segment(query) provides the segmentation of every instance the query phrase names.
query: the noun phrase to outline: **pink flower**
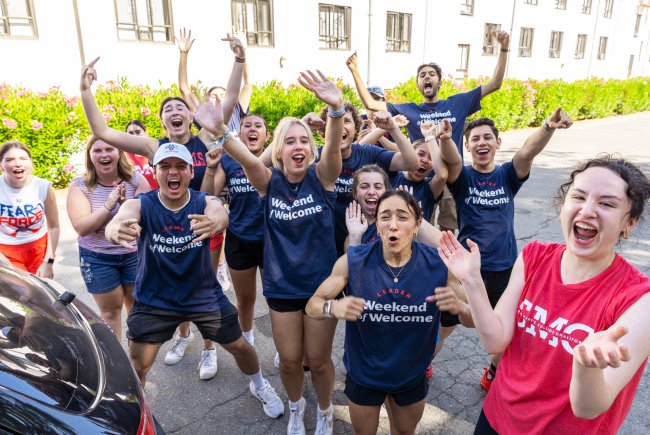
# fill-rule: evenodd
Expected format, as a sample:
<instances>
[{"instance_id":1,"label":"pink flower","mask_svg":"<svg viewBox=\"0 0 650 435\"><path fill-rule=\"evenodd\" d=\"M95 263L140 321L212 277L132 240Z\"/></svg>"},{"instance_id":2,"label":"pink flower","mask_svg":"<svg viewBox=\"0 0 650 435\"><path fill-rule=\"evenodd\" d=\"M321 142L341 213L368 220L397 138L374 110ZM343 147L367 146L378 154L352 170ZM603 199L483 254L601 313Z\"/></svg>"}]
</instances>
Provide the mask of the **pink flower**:
<instances>
[{"instance_id":1,"label":"pink flower","mask_svg":"<svg viewBox=\"0 0 650 435\"><path fill-rule=\"evenodd\" d=\"M65 103L68 107L73 108L77 106L78 102L78 97L74 96L70 97L67 97L64 99Z\"/></svg>"},{"instance_id":2,"label":"pink flower","mask_svg":"<svg viewBox=\"0 0 650 435\"><path fill-rule=\"evenodd\" d=\"M38 92L38 94L37 94L39 98L44 98L48 96L48 93L44 92Z\"/></svg>"},{"instance_id":3,"label":"pink flower","mask_svg":"<svg viewBox=\"0 0 650 435\"><path fill-rule=\"evenodd\" d=\"M75 169L75 165L71 163L69 163L65 165L62 170L66 173L70 173L74 171Z\"/></svg>"},{"instance_id":4,"label":"pink flower","mask_svg":"<svg viewBox=\"0 0 650 435\"><path fill-rule=\"evenodd\" d=\"M35 120L32 120L31 125L32 130L37 131L43 128L43 124Z\"/></svg>"},{"instance_id":5,"label":"pink flower","mask_svg":"<svg viewBox=\"0 0 650 435\"><path fill-rule=\"evenodd\" d=\"M28 91L23 88L19 88L16 93L16 94L18 97L22 97L27 94L28 94Z\"/></svg>"},{"instance_id":6,"label":"pink flower","mask_svg":"<svg viewBox=\"0 0 650 435\"><path fill-rule=\"evenodd\" d=\"M76 112L69 112L68 118L68 122L72 122L77 120L78 118L78 114L77 116Z\"/></svg>"},{"instance_id":7,"label":"pink flower","mask_svg":"<svg viewBox=\"0 0 650 435\"><path fill-rule=\"evenodd\" d=\"M150 116L151 114L151 110L147 107L142 107L140 110L142 116Z\"/></svg>"},{"instance_id":8,"label":"pink flower","mask_svg":"<svg viewBox=\"0 0 650 435\"><path fill-rule=\"evenodd\" d=\"M107 112L103 112L102 115L104 119L106 122L110 121L113 117L113 115L111 113Z\"/></svg>"},{"instance_id":9,"label":"pink flower","mask_svg":"<svg viewBox=\"0 0 650 435\"><path fill-rule=\"evenodd\" d=\"M6 128L11 129L15 129L17 126L17 124L15 120L6 118L3 118L3 124Z\"/></svg>"},{"instance_id":10,"label":"pink flower","mask_svg":"<svg viewBox=\"0 0 650 435\"><path fill-rule=\"evenodd\" d=\"M115 109L114 105L110 104L106 104L108 105L104 105L103 110L106 112L114 112L115 110Z\"/></svg>"}]
</instances>

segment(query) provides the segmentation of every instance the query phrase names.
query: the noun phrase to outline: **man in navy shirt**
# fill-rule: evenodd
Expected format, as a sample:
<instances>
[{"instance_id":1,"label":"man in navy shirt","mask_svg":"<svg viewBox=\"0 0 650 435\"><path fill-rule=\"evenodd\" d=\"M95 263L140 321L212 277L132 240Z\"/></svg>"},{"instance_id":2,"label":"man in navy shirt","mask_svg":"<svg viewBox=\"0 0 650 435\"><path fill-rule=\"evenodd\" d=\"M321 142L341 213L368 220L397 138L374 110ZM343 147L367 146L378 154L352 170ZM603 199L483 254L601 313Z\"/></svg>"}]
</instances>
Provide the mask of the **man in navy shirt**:
<instances>
[{"instance_id":1,"label":"man in navy shirt","mask_svg":"<svg viewBox=\"0 0 650 435\"><path fill-rule=\"evenodd\" d=\"M440 99L438 94L442 83L442 70L436 63L429 63L420 65L417 70L417 87L425 101L419 104L412 102L400 104L389 103L375 100L365 87L358 69L356 52L348 58L347 65L353 75L358 93L366 109L374 111L387 110L393 115L403 114L409 121L407 128L411 142L423 138L420 128L421 123L428 121L439 122L443 119L449 119L452 126L452 138L457 145L462 158L462 136L466 118L480 109L480 100L501 87L505 72L509 47L509 36L507 32L493 32L493 37L497 40L501 47L496 67L489 82L468 92L455 94L446 99ZM457 228L453 202L447 192L440 203L440 212L437 223L441 230L453 230Z\"/></svg>"},{"instance_id":2,"label":"man in navy shirt","mask_svg":"<svg viewBox=\"0 0 650 435\"><path fill-rule=\"evenodd\" d=\"M534 158L542 151L551 138L556 128L564 129L571 126L572 120L558 107L551 116L531 135L514 155L511 161L499 165L495 164L495 154L502 144L493 121L487 118L479 118L468 123L465 129L465 147L472 157L472 165L463 165L456 156L454 164L448 164L448 175L447 184L456 204L459 228L458 240L467 248L467 238L478 244L481 254L481 274L486 287L490 303L494 307L507 286L513 266L517 258L517 248L514 230L514 198L522 185L528 178ZM494 377L500 355L493 355L491 368L487 369L481 381L481 387L487 392ZM445 162L450 161L443 148L440 153Z\"/></svg>"}]
</instances>

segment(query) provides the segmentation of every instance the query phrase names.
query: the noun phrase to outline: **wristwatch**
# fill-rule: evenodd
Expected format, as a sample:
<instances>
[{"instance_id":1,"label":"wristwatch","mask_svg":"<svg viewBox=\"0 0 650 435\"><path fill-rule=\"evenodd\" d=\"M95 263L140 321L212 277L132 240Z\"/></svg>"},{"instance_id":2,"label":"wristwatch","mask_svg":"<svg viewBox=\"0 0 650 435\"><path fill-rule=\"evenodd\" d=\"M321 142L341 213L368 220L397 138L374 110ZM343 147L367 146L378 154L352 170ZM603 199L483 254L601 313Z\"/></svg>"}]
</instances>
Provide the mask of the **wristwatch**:
<instances>
[{"instance_id":1,"label":"wristwatch","mask_svg":"<svg viewBox=\"0 0 650 435\"><path fill-rule=\"evenodd\" d=\"M329 299L331 300L327 300L323 306L323 316L326 318L330 318L332 317L331 310L331 306L333 302L333 300Z\"/></svg>"},{"instance_id":2,"label":"wristwatch","mask_svg":"<svg viewBox=\"0 0 650 435\"><path fill-rule=\"evenodd\" d=\"M54 258L50 257L47 260L47 264L54 264L55 260Z\"/></svg>"}]
</instances>

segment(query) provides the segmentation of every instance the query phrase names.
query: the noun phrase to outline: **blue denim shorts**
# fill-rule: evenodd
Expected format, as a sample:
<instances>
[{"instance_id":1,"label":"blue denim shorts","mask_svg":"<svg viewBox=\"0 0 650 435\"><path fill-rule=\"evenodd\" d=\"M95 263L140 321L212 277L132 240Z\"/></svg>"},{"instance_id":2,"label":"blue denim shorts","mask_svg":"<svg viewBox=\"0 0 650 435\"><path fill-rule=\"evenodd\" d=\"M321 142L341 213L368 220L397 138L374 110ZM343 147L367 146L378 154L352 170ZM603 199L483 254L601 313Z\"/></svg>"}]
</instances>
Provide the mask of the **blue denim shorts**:
<instances>
[{"instance_id":1,"label":"blue denim shorts","mask_svg":"<svg viewBox=\"0 0 650 435\"><path fill-rule=\"evenodd\" d=\"M81 274L88 290L92 294L97 294L106 293L116 288L121 284L128 285L135 285L137 262L137 252L114 255L95 252L79 247L79 258Z\"/></svg>"}]
</instances>

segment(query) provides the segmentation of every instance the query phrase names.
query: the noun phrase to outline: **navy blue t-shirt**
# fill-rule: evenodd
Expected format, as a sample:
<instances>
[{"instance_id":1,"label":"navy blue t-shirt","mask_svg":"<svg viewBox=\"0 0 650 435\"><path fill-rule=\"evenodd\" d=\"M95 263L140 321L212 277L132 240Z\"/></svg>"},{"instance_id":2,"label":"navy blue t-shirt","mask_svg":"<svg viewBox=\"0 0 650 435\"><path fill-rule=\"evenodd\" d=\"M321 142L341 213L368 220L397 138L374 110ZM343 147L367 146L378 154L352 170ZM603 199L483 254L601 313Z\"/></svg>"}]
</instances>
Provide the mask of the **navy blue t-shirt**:
<instances>
[{"instance_id":1,"label":"navy blue t-shirt","mask_svg":"<svg viewBox=\"0 0 650 435\"><path fill-rule=\"evenodd\" d=\"M250 183L245 174L241 165L228 155L224 153L221 160L221 165L225 173L228 188L230 196L229 211L230 223L228 229L230 231L240 239L252 242L259 242L263 241L264 235L264 212L259 194Z\"/></svg>"},{"instance_id":2,"label":"navy blue t-shirt","mask_svg":"<svg viewBox=\"0 0 650 435\"><path fill-rule=\"evenodd\" d=\"M342 171L335 183L336 200L335 211L335 236L336 240L337 256L342 255L345 240L348 234L345 218L347 208L352 200L352 190L353 176L356 171L365 165L370 164L376 164L389 173L392 160L396 152L387 150L378 146L363 144L351 144L352 149L350 157L342 160Z\"/></svg>"},{"instance_id":3,"label":"navy blue t-shirt","mask_svg":"<svg viewBox=\"0 0 650 435\"><path fill-rule=\"evenodd\" d=\"M419 128L422 122L431 121L437 123L444 119L449 119L452 127L452 138L458 147L461 157L463 156L463 132L465 125L466 118L480 109L481 91L480 86L470 91L463 93L458 93L434 103L420 103L419 105L412 102L400 104L387 103L387 110L393 115L402 114L410 121L406 127L411 141L424 138Z\"/></svg>"},{"instance_id":4,"label":"navy blue t-shirt","mask_svg":"<svg viewBox=\"0 0 650 435\"><path fill-rule=\"evenodd\" d=\"M381 240L348 248L349 282L345 295L359 297L365 299L365 308L358 320L346 322L346 326L343 361L349 376L356 382L366 387L391 392L403 391L414 387L421 379L433 356L442 314L434 302L427 302L426 298L434 294L435 288L445 286L447 279L447 269L435 249L416 242L412 242L412 256L401 271L396 284L383 257ZM394 274L400 269L393 268Z\"/></svg>"},{"instance_id":5,"label":"navy blue t-shirt","mask_svg":"<svg viewBox=\"0 0 650 435\"><path fill-rule=\"evenodd\" d=\"M140 225L142 229L138 240L138 254L137 273L134 296L137 301L149 306L181 312L213 312L230 310L234 308L223 293L222 289L215 276L210 257L209 238L195 243L196 234L190 230L189 214L204 214L206 206L206 193L190 190L190 202L177 212L173 212L163 206L158 197L158 190L139 195L141 216Z\"/></svg>"},{"instance_id":6,"label":"navy blue t-shirt","mask_svg":"<svg viewBox=\"0 0 650 435\"><path fill-rule=\"evenodd\" d=\"M293 299L310 298L322 282L328 277L337 258L334 240L334 206L336 193L323 188L316 174L316 164L312 164L308 169L302 182L294 186L289 184L282 172L273 168L267 194L262 199L265 217L263 293L266 297L282 299Z\"/></svg>"},{"instance_id":7,"label":"navy blue t-shirt","mask_svg":"<svg viewBox=\"0 0 650 435\"><path fill-rule=\"evenodd\" d=\"M528 174L523 180L518 178L512 162L508 162L501 165L496 165L494 170L490 173L479 173L468 165L463 166L460 175L454 183L447 184L456 204L459 231L458 240L467 248L466 240L469 238L478 245L481 253L481 269L488 271L501 271L511 268L515 263L517 256L517 249L514 231L514 198L524 182L528 179Z\"/></svg>"},{"instance_id":8,"label":"navy blue t-shirt","mask_svg":"<svg viewBox=\"0 0 650 435\"><path fill-rule=\"evenodd\" d=\"M434 198L433 193L428 183L432 180L432 176L427 176L421 181L411 181L406 178L406 172L397 172L391 178L391 184L393 188L396 188L402 186L408 187L413 189L413 195L418 202L422 210L424 219L429 222L436 203L442 196L442 192L439 198Z\"/></svg>"},{"instance_id":9,"label":"navy blue t-shirt","mask_svg":"<svg viewBox=\"0 0 650 435\"><path fill-rule=\"evenodd\" d=\"M205 155L208 151L207 148L201 139L197 136L192 136L189 142L183 145L187 147L191 154L193 159L193 166L194 174L193 178L190 182L189 187L197 191L200 191L201 186L205 173L207 165ZM159 146L164 144L170 142L170 138L161 138L159 141Z\"/></svg>"},{"instance_id":10,"label":"navy blue t-shirt","mask_svg":"<svg viewBox=\"0 0 650 435\"><path fill-rule=\"evenodd\" d=\"M379 239L378 233L377 231L376 222L374 222L369 224L367 229L362 236L361 243L364 244L369 244Z\"/></svg>"}]
</instances>

